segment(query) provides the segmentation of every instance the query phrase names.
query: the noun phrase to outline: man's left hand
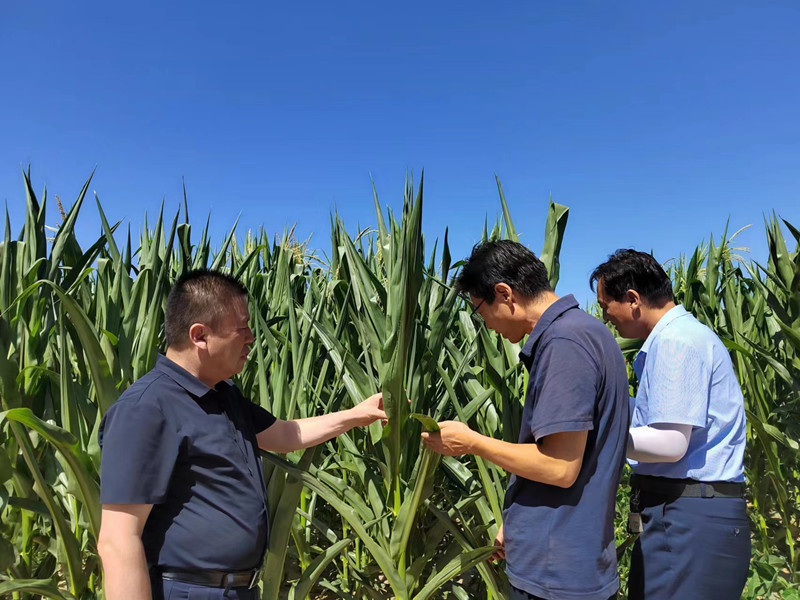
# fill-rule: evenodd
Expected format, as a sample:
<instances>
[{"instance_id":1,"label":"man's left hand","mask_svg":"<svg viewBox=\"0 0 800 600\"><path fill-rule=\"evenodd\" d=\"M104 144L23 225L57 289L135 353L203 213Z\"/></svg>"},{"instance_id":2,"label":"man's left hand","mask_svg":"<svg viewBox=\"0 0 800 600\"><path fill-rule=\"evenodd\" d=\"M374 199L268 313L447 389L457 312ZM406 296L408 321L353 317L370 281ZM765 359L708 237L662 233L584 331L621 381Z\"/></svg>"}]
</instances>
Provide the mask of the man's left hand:
<instances>
[{"instance_id":1,"label":"man's left hand","mask_svg":"<svg viewBox=\"0 0 800 600\"><path fill-rule=\"evenodd\" d=\"M445 421L438 424L441 429L437 432L422 432L423 443L432 451L447 456L455 456L472 453L475 436L478 435L464 423L455 421Z\"/></svg>"}]
</instances>

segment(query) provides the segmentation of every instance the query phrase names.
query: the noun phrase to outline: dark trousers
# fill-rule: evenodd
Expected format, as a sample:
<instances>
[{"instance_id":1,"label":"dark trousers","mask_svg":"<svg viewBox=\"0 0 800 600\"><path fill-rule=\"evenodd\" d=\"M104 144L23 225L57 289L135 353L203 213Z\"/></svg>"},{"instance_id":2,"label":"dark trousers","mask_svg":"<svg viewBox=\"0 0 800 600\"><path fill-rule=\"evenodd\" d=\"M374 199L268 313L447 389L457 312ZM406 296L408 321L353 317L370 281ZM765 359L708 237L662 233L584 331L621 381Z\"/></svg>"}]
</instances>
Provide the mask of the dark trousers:
<instances>
[{"instance_id":1,"label":"dark trousers","mask_svg":"<svg viewBox=\"0 0 800 600\"><path fill-rule=\"evenodd\" d=\"M260 589L234 588L229 589L205 586L169 580L151 579L151 584L153 600L260 600Z\"/></svg>"},{"instance_id":2,"label":"dark trousers","mask_svg":"<svg viewBox=\"0 0 800 600\"><path fill-rule=\"evenodd\" d=\"M748 575L750 556L750 539L745 500L740 498L702 498L682 497L667 499L642 492L641 509L643 531L633 548L629 581L629 600L739 600Z\"/></svg>"}]
</instances>

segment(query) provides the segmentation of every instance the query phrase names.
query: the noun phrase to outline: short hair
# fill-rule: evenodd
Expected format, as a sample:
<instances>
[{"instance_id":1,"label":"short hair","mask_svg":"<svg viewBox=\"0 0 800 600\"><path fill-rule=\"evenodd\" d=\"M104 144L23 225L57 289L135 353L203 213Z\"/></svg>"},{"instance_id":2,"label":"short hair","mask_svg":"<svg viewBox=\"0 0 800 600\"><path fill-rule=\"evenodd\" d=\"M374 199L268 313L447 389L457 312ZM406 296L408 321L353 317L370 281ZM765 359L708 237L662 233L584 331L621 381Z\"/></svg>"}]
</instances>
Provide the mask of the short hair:
<instances>
[{"instance_id":1,"label":"short hair","mask_svg":"<svg viewBox=\"0 0 800 600\"><path fill-rule=\"evenodd\" d=\"M629 289L637 291L647 304L653 306L660 306L669 301L674 301L672 282L660 264L651 254L630 249L620 249L610 255L608 260L595 268L590 277L590 289L595 290L595 282L602 280L604 293L616 301L621 301Z\"/></svg>"},{"instance_id":2,"label":"short hair","mask_svg":"<svg viewBox=\"0 0 800 600\"><path fill-rule=\"evenodd\" d=\"M203 323L213 327L218 323L219 319L226 311L234 298L248 295L247 290L242 283L233 277L215 270L199 269L187 272L176 281L168 295L165 314L165 335L167 347L182 347L189 339L189 329L193 323Z\"/></svg>"},{"instance_id":3,"label":"short hair","mask_svg":"<svg viewBox=\"0 0 800 600\"><path fill-rule=\"evenodd\" d=\"M485 241L474 246L455 282L456 290L462 294L467 293L482 299L492 305L495 298L494 285L502 282L508 284L514 291L527 298L535 298L544 292L552 290L545 265L534 253L520 243L508 240L497 240L493 241Z\"/></svg>"}]
</instances>

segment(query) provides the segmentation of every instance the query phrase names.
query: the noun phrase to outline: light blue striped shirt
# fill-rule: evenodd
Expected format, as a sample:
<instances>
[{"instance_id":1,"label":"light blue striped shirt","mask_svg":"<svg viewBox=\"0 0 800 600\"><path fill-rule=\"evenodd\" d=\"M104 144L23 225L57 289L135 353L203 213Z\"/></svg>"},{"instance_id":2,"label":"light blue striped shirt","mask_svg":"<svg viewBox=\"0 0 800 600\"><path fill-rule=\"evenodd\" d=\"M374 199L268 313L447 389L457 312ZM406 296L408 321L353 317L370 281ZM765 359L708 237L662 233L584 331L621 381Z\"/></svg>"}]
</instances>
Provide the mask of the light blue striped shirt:
<instances>
[{"instance_id":1,"label":"light blue striped shirt","mask_svg":"<svg viewBox=\"0 0 800 600\"><path fill-rule=\"evenodd\" d=\"M665 423L688 424L693 426L689 446L683 458L676 463L641 463L629 460L633 471L639 474L675 478L689 478L705 481L744 481L743 458L746 435L746 423L743 398L727 349L716 335L678 304L661 318L645 341L632 366L640 383L632 410L632 427Z\"/></svg>"}]
</instances>

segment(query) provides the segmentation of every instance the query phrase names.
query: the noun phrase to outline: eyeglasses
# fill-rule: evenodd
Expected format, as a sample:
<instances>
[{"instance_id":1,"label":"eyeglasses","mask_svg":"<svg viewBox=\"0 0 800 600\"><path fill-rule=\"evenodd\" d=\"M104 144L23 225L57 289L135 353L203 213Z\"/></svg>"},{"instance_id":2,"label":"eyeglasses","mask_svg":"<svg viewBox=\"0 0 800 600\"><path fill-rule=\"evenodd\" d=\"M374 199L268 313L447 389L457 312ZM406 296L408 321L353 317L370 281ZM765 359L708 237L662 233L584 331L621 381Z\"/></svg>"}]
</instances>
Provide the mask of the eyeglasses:
<instances>
[{"instance_id":1,"label":"eyeglasses","mask_svg":"<svg viewBox=\"0 0 800 600\"><path fill-rule=\"evenodd\" d=\"M476 305L472 305L470 316L474 318L476 318L480 317L478 311L485 301L485 299L481 299L481 301ZM471 300L470 303L471 305Z\"/></svg>"}]
</instances>

